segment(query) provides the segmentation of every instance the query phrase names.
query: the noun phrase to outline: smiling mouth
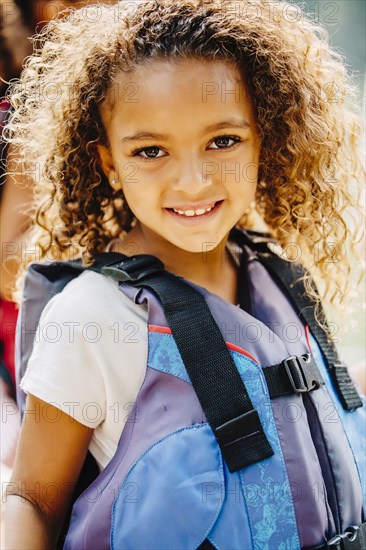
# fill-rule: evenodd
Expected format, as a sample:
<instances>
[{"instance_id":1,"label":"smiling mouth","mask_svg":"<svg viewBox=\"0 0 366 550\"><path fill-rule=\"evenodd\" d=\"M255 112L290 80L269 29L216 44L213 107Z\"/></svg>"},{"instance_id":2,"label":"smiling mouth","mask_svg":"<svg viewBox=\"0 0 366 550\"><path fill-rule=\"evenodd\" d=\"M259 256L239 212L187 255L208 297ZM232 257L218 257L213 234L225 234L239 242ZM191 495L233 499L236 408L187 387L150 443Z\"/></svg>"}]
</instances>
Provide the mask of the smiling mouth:
<instances>
[{"instance_id":1,"label":"smiling mouth","mask_svg":"<svg viewBox=\"0 0 366 550\"><path fill-rule=\"evenodd\" d=\"M167 210L179 216L191 218L195 218L206 215L213 210L224 201L220 200L212 204L210 207L206 208L185 210L185 211L178 209L171 208L167 208Z\"/></svg>"}]
</instances>

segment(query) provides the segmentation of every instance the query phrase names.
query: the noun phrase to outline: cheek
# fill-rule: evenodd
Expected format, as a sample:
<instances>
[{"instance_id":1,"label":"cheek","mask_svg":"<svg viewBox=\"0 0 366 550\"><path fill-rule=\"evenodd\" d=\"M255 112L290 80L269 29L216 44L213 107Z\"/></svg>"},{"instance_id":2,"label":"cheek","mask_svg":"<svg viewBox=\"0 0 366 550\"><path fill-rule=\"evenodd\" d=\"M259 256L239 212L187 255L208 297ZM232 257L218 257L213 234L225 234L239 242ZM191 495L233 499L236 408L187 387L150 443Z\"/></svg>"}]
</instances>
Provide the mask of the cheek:
<instances>
[{"instance_id":1,"label":"cheek","mask_svg":"<svg viewBox=\"0 0 366 550\"><path fill-rule=\"evenodd\" d=\"M242 158L230 163L225 163L220 166L221 170L219 174L219 182L226 187L227 192L232 198L236 196L241 198L251 196L255 194L258 181L258 163L250 159L244 161Z\"/></svg>"},{"instance_id":2,"label":"cheek","mask_svg":"<svg viewBox=\"0 0 366 550\"><path fill-rule=\"evenodd\" d=\"M156 210L159 204L159 195L154 188L154 186L143 185L141 181L139 181L137 176L135 176L134 181L125 182L122 187L124 196L131 210L137 218L146 220L147 217L153 217Z\"/></svg>"},{"instance_id":3,"label":"cheek","mask_svg":"<svg viewBox=\"0 0 366 550\"><path fill-rule=\"evenodd\" d=\"M258 182L258 164L254 162L251 162L246 164L245 168L244 179L248 192L250 192L255 193Z\"/></svg>"},{"instance_id":4,"label":"cheek","mask_svg":"<svg viewBox=\"0 0 366 550\"><path fill-rule=\"evenodd\" d=\"M137 163L133 162L125 162L123 168L119 173L120 180L122 183L122 190L126 199L130 206L131 210L134 208L139 211L143 211L155 208L162 202L162 196L165 186L161 183L163 178L151 170L147 170L141 169Z\"/></svg>"},{"instance_id":5,"label":"cheek","mask_svg":"<svg viewBox=\"0 0 366 550\"><path fill-rule=\"evenodd\" d=\"M253 197L256 191L258 181L259 165L260 151L258 147L253 145L248 156L246 161L242 167L242 180L244 185L245 191Z\"/></svg>"}]
</instances>

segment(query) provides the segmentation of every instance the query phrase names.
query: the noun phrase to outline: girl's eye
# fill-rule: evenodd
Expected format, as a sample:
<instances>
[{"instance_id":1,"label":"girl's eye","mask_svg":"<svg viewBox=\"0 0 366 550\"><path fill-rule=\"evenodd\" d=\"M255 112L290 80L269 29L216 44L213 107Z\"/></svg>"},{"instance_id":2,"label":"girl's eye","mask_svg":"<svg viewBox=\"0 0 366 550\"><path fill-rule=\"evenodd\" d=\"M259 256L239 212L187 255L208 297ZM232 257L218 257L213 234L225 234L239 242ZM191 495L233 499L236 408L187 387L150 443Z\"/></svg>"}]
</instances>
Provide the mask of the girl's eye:
<instances>
[{"instance_id":1,"label":"girl's eye","mask_svg":"<svg viewBox=\"0 0 366 550\"><path fill-rule=\"evenodd\" d=\"M156 146L151 146L143 148L137 149L132 151L132 156L136 156L146 160L153 160L161 157L166 155L159 155L159 151L164 153L162 149ZM211 144L215 143L218 146L213 149L230 149L234 147L238 142L241 142L241 138L237 136L221 135L223 136L219 136L212 141ZM232 144L228 143L232 140Z\"/></svg>"},{"instance_id":2,"label":"girl's eye","mask_svg":"<svg viewBox=\"0 0 366 550\"><path fill-rule=\"evenodd\" d=\"M228 149L234 147L236 143L240 142L241 140L240 138L236 136L223 135L214 139L211 143L215 143L219 146L213 149ZM230 140L231 141L235 142L233 144L229 144Z\"/></svg>"},{"instance_id":3,"label":"girl's eye","mask_svg":"<svg viewBox=\"0 0 366 550\"><path fill-rule=\"evenodd\" d=\"M144 159L153 159L160 158L156 153L163 150L156 146L150 146L150 147L133 150L131 155L140 157ZM146 156L143 156L142 153L146 153Z\"/></svg>"}]
</instances>

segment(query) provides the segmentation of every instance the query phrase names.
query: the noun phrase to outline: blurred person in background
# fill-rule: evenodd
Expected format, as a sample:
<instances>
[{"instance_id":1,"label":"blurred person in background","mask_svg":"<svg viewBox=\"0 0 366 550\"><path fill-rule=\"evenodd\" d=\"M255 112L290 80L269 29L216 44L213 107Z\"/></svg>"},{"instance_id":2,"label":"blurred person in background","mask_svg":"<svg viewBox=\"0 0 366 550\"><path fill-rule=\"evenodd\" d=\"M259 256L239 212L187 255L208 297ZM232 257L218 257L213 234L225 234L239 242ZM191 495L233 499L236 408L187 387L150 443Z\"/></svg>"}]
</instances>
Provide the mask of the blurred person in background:
<instances>
[{"instance_id":1,"label":"blurred person in background","mask_svg":"<svg viewBox=\"0 0 366 550\"><path fill-rule=\"evenodd\" d=\"M14 459L20 421L15 399L15 387L14 344L16 328L17 308L12 300L11 291L19 263L19 255L26 252L22 247L23 236L29 225L32 214L32 184L31 173L12 173L12 161L16 156L16 151L7 149L2 142L0 146L0 226L1 248L0 279L0 374L1 424L1 463L10 469ZM25 58L33 53L33 43L30 37L41 30L51 19L59 16L66 8L81 8L87 4L99 3L113 4L115 0L76 1L70 0L58 1L52 0L0 0L0 136L10 105L5 93L10 81L19 77Z\"/></svg>"}]
</instances>

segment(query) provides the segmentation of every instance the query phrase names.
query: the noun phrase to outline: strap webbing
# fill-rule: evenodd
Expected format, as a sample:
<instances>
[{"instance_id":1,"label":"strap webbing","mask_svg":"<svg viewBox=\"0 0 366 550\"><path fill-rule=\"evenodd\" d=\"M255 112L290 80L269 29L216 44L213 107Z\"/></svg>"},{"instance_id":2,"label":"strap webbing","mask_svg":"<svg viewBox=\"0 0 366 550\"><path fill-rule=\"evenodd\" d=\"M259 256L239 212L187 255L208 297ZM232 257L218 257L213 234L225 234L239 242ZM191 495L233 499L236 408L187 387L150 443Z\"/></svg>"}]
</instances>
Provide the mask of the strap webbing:
<instances>
[{"instance_id":1,"label":"strap webbing","mask_svg":"<svg viewBox=\"0 0 366 550\"><path fill-rule=\"evenodd\" d=\"M161 301L167 321L195 391L219 445L230 472L236 471L273 455L273 450L263 430L258 414L254 409L247 391L219 329L203 297L198 291L178 277L164 271L155 277L150 277L142 281L131 281L132 286L147 288L154 292Z\"/></svg>"},{"instance_id":2,"label":"strap webbing","mask_svg":"<svg viewBox=\"0 0 366 550\"><path fill-rule=\"evenodd\" d=\"M273 455L273 450L263 430L258 413L254 409L247 391L219 329L202 295L195 289L181 278L165 271L162 263L154 256L138 255L107 266L96 268L102 273L136 287L147 288L156 294L161 301L166 318L192 384L203 410L217 440L230 472L236 471Z\"/></svg>"},{"instance_id":3,"label":"strap webbing","mask_svg":"<svg viewBox=\"0 0 366 550\"><path fill-rule=\"evenodd\" d=\"M267 242L271 240L261 237L252 240L245 231L234 228L231 234L239 243L247 245L256 252L258 258L289 295L299 314L309 326L325 357L327 366L330 372L343 407L347 410L352 410L362 406L362 402L350 377L346 365L341 362L333 341L328 336L324 330L318 323L315 317L315 306L307 296L303 280L299 280L307 273L304 267L299 264L284 260L272 252L267 246ZM320 315L326 324L326 319L324 311L320 303ZM311 280L314 290L318 293L315 283Z\"/></svg>"},{"instance_id":4,"label":"strap webbing","mask_svg":"<svg viewBox=\"0 0 366 550\"><path fill-rule=\"evenodd\" d=\"M315 316L314 309L305 298L306 293L303 281L299 281L298 279L306 273L305 269L301 266L297 264L291 273L291 264L287 269L283 269L283 260L276 256L259 254L261 260L264 264L273 274L277 276L287 288L294 301L297 305L301 315L309 326L313 334L324 354L325 358L343 407L347 410L352 410L362 406L362 402L352 381L348 373L348 369L340 360L334 344L317 322ZM325 321L325 313L320 305L321 316ZM294 285L292 273L297 278L297 283Z\"/></svg>"}]
</instances>

